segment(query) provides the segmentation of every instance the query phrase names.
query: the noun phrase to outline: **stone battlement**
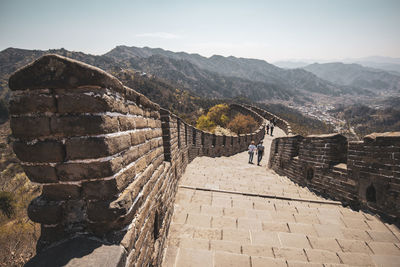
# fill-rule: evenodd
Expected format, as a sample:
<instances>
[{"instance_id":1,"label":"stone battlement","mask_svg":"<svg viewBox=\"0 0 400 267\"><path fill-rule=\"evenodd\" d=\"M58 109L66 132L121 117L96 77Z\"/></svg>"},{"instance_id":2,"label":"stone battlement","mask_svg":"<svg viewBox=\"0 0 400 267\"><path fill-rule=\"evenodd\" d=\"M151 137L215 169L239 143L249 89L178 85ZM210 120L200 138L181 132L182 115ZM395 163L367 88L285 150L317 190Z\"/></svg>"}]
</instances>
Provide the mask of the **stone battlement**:
<instances>
[{"instance_id":1,"label":"stone battlement","mask_svg":"<svg viewBox=\"0 0 400 267\"><path fill-rule=\"evenodd\" d=\"M262 116L247 107L233 104L230 108L252 116L261 125L254 133L237 136L214 135L199 130L152 102L143 95L125 86L114 77L97 68L58 55L46 55L18 71L10 77L9 85L14 94L10 102L11 126L14 139L13 148L30 180L43 186L42 194L29 205L28 214L32 220L41 224L41 235L38 245L38 254L28 265L36 266L51 262L55 265L69 263L95 266L160 265L161 255L171 218L177 183L188 163L198 156L228 156L246 150L252 139L257 142L264 137L265 126Z\"/></svg>"},{"instance_id":2,"label":"stone battlement","mask_svg":"<svg viewBox=\"0 0 400 267\"><path fill-rule=\"evenodd\" d=\"M270 154L269 167L275 170L278 174L286 176L301 185L309 188L318 193L351 206L357 209L361 208L379 214L389 221L399 223L400 217L400 132L393 132L389 133L375 133L364 137L363 141L348 141L345 137L339 134L319 135L313 135L305 137L298 135L273 139Z\"/></svg>"}]
</instances>

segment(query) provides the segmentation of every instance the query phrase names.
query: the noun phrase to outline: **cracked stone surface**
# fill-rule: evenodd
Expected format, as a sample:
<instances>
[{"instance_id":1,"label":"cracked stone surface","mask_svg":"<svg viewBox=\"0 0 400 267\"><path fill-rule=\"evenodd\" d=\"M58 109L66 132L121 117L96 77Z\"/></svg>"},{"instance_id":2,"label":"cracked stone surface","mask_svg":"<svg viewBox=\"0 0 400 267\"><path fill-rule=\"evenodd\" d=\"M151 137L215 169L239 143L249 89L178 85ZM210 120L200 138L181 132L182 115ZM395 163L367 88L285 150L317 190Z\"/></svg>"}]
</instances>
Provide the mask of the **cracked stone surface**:
<instances>
[{"instance_id":1,"label":"cracked stone surface","mask_svg":"<svg viewBox=\"0 0 400 267\"><path fill-rule=\"evenodd\" d=\"M169 230L162 266L239 266L243 267L274 266L400 266L400 232L397 227L383 222L376 216L367 213L354 211L335 202L318 196L307 189L299 186L285 177L279 176L267 167L270 145L273 137L267 135L264 140L266 151L260 166L248 164L248 152L239 153L233 156L216 158L198 157L188 166L184 175L181 179L175 202L173 218ZM284 132L275 127L275 136L283 136Z\"/></svg>"}]
</instances>

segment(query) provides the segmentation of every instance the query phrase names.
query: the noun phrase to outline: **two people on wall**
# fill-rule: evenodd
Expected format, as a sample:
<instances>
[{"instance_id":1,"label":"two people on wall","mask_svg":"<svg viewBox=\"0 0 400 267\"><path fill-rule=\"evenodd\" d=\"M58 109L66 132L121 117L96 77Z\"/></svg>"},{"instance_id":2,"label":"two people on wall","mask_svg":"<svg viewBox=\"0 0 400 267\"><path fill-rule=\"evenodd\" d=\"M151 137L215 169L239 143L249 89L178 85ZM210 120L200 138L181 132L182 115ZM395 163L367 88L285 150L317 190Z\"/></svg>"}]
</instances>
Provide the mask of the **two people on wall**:
<instances>
[{"instance_id":1,"label":"two people on wall","mask_svg":"<svg viewBox=\"0 0 400 267\"><path fill-rule=\"evenodd\" d=\"M260 141L256 146L254 141L252 141L248 148L249 160L248 164L253 164L253 158L255 153L257 156L257 165L261 167L260 163L264 154L264 150L263 141Z\"/></svg>"},{"instance_id":2,"label":"two people on wall","mask_svg":"<svg viewBox=\"0 0 400 267\"><path fill-rule=\"evenodd\" d=\"M275 117L266 125L266 130L268 136L269 133L272 137L273 135L273 131L276 123L276 119Z\"/></svg>"},{"instance_id":3,"label":"two people on wall","mask_svg":"<svg viewBox=\"0 0 400 267\"><path fill-rule=\"evenodd\" d=\"M256 146L254 141L251 141L251 143L248 148L249 159L248 163L251 164L253 164L253 158L255 153L257 156L257 165L261 167L260 163L264 154L264 150L263 141L260 141ZM276 119L275 117L271 119L271 120L266 126L267 136L269 133L272 137L273 135L273 131L276 123Z\"/></svg>"}]
</instances>

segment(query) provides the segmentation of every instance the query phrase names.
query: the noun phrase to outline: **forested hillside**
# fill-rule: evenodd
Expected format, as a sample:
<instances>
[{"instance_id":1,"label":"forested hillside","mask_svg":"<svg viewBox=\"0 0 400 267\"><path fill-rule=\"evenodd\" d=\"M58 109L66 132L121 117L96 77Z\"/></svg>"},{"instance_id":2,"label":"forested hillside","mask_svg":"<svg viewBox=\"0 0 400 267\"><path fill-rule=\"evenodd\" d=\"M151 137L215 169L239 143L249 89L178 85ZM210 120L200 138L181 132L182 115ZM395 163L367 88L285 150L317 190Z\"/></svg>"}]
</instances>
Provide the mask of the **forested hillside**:
<instances>
[{"instance_id":1,"label":"forested hillside","mask_svg":"<svg viewBox=\"0 0 400 267\"><path fill-rule=\"evenodd\" d=\"M347 122L350 127L353 127L358 136L361 138L366 135L375 132L379 132L400 131L400 97L388 99L381 103L384 106L380 108L374 108L363 105L343 106L331 111L334 114Z\"/></svg>"}]
</instances>

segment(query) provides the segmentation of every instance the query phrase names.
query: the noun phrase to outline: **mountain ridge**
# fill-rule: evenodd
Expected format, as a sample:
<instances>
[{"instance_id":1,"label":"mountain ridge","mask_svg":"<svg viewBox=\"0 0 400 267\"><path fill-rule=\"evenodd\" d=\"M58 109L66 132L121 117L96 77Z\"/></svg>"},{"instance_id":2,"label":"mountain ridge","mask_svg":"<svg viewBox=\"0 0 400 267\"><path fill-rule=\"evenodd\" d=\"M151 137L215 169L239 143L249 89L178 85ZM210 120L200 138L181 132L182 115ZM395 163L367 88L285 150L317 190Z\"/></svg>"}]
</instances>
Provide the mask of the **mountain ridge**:
<instances>
[{"instance_id":1,"label":"mountain ridge","mask_svg":"<svg viewBox=\"0 0 400 267\"><path fill-rule=\"evenodd\" d=\"M194 95L210 98L223 98L246 97L256 102L286 101L300 103L312 103L316 97L325 96L332 97L361 94L374 95L370 90L346 84L340 84L324 79L305 69L283 69L260 59L239 58L231 56L227 57L215 55L208 58L197 54L191 54L184 52L173 52L159 48L139 47L120 45L102 55L93 55L61 49L56 49L44 51L9 48L0 52L0 98L8 98L7 81L10 74L18 68L45 54L54 53L82 61L108 71L112 70L117 73L123 70L128 70L147 73L160 80L180 89L189 91Z\"/></svg>"},{"instance_id":2,"label":"mountain ridge","mask_svg":"<svg viewBox=\"0 0 400 267\"><path fill-rule=\"evenodd\" d=\"M378 91L388 90L395 91L400 91L400 74L398 75L392 74L384 70L367 67L354 63L349 64L340 62L334 62L330 63L313 63L302 68L313 73L319 77L334 83L349 86Z\"/></svg>"}]
</instances>

